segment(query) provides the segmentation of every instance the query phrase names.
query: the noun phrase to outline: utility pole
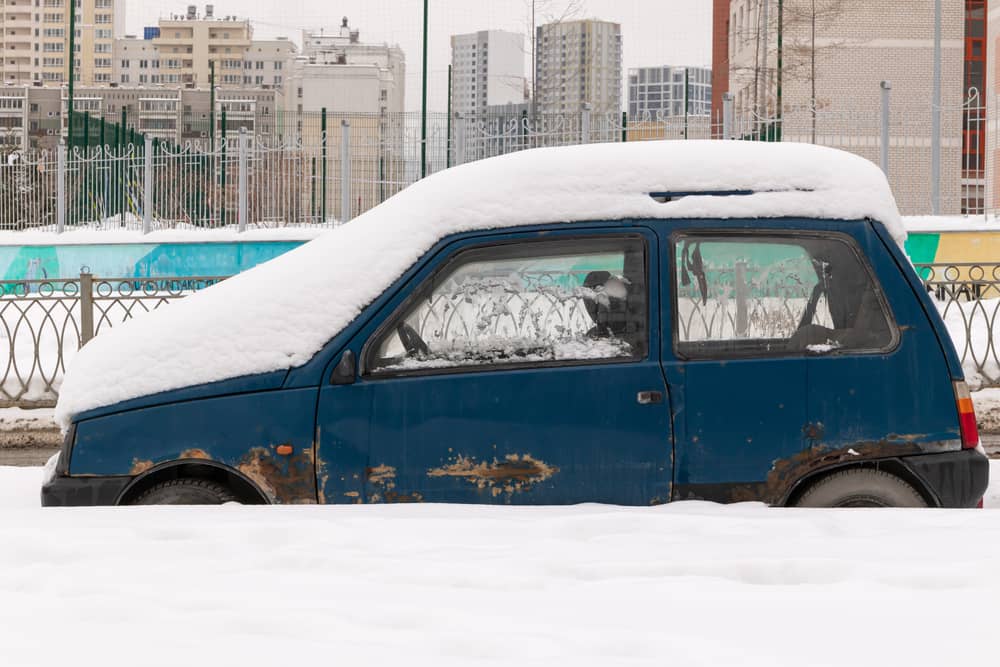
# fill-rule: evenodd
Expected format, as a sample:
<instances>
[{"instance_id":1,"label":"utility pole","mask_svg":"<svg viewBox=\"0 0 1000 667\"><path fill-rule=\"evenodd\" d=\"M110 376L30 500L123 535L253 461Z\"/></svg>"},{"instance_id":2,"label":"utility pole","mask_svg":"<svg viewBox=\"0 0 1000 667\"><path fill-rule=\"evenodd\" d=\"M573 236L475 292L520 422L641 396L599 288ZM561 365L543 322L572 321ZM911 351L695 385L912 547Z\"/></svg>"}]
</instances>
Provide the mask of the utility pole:
<instances>
[{"instance_id":1,"label":"utility pole","mask_svg":"<svg viewBox=\"0 0 1000 667\"><path fill-rule=\"evenodd\" d=\"M453 66L449 63L448 70L448 88L447 111L446 147L446 168L451 168L451 162L452 125L452 116Z\"/></svg>"},{"instance_id":2,"label":"utility pole","mask_svg":"<svg viewBox=\"0 0 1000 667\"><path fill-rule=\"evenodd\" d=\"M71 151L73 144L74 118L74 91L75 69L75 46L76 42L75 38L76 24L76 0L69 0L70 25L69 46L69 65L68 100L68 144Z\"/></svg>"},{"instance_id":3,"label":"utility pole","mask_svg":"<svg viewBox=\"0 0 1000 667\"><path fill-rule=\"evenodd\" d=\"M770 0L763 0L763 37L762 41L763 56L762 60L763 64L762 88L761 101L763 108L762 118L768 118L769 114L768 110L769 80L769 56L768 52L769 34L769 10Z\"/></svg>"},{"instance_id":4,"label":"utility pole","mask_svg":"<svg viewBox=\"0 0 1000 667\"><path fill-rule=\"evenodd\" d=\"M940 214L940 180L941 146L941 95L942 77L941 60L942 38L942 5L941 0L935 0L933 87L932 114L932 133L931 196L932 212L935 216Z\"/></svg>"},{"instance_id":5,"label":"utility pole","mask_svg":"<svg viewBox=\"0 0 1000 667\"><path fill-rule=\"evenodd\" d=\"M531 102L532 116L533 121L536 116L538 88L537 55L537 37L536 14L536 0L532 0L531 7L531 30L532 66L532 98Z\"/></svg>"},{"instance_id":6,"label":"utility pole","mask_svg":"<svg viewBox=\"0 0 1000 667\"><path fill-rule=\"evenodd\" d=\"M215 59L209 61L210 77L210 134L211 152L214 153L215 149L215 69Z\"/></svg>"},{"instance_id":7,"label":"utility pole","mask_svg":"<svg viewBox=\"0 0 1000 667\"><path fill-rule=\"evenodd\" d=\"M783 83L783 39L784 17L784 0L778 0L777 50L776 115L777 120L776 135L776 139L780 142L782 137L783 105L782 89Z\"/></svg>"},{"instance_id":8,"label":"utility pole","mask_svg":"<svg viewBox=\"0 0 1000 667\"><path fill-rule=\"evenodd\" d=\"M424 0L423 29L423 66L422 89L422 107L421 130L421 178L426 177L427 167L427 97L428 75L428 0Z\"/></svg>"},{"instance_id":9,"label":"utility pole","mask_svg":"<svg viewBox=\"0 0 1000 667\"><path fill-rule=\"evenodd\" d=\"M815 0L811 0L811 73L810 77L811 81L811 143L816 144L817 124L816 75L816 13Z\"/></svg>"},{"instance_id":10,"label":"utility pole","mask_svg":"<svg viewBox=\"0 0 1000 667\"><path fill-rule=\"evenodd\" d=\"M684 75L684 139L687 140L689 136L689 68L685 66Z\"/></svg>"}]
</instances>

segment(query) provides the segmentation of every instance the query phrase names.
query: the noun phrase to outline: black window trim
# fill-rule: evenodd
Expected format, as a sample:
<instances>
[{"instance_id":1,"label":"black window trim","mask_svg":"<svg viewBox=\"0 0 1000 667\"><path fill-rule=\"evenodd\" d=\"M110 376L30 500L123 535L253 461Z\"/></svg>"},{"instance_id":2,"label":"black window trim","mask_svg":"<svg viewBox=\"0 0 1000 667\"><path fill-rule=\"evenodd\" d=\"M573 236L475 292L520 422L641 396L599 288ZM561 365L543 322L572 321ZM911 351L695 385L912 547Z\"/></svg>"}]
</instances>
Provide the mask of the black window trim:
<instances>
[{"instance_id":1,"label":"black window trim","mask_svg":"<svg viewBox=\"0 0 1000 667\"><path fill-rule=\"evenodd\" d=\"M890 354L897 350L901 341L901 333L894 313L884 293L881 283L856 239L848 234L837 231L814 231L795 229L753 229L725 227L717 228L676 229L669 236L669 254L670 272L668 284L670 290L672 351L679 361L705 361L751 359L789 359L828 358L842 356L870 356ZM677 282L677 244L681 238L703 237L716 238L723 237L746 238L755 236L777 239L793 239L802 238L835 240L846 244L857 259L868 276L889 327L891 338L887 346L880 348L854 348L842 350L834 350L821 354L811 353L807 350L797 351L780 350L774 351L752 350L720 353L692 354L682 351L680 347Z\"/></svg>"},{"instance_id":2,"label":"black window trim","mask_svg":"<svg viewBox=\"0 0 1000 667\"><path fill-rule=\"evenodd\" d=\"M632 364L650 360L654 343L649 336L654 315L651 311L650 289L650 241L645 234L637 231L618 230L608 233L596 233L592 232L555 237L544 234L529 238L497 240L466 246L447 255L430 274L425 277L367 338L361 350L359 376L366 381L504 371ZM643 252L643 268L646 280L645 299L645 310L647 342L644 354L639 356L571 360L510 362L407 370L394 370L382 371L372 368L372 357L375 353L376 343L406 313L415 302L425 296L428 288L432 289L442 275L456 265L456 261L470 253L487 252L491 249L514 245L533 244L573 243L599 241L640 241Z\"/></svg>"}]
</instances>

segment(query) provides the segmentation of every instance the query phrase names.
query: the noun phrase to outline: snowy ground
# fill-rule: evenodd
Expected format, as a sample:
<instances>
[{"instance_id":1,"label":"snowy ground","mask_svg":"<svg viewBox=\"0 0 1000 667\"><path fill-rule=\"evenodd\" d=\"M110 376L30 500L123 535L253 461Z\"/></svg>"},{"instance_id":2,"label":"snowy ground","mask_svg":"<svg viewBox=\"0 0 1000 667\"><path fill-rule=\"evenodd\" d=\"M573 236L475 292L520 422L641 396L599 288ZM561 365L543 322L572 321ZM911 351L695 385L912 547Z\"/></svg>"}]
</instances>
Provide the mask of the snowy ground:
<instances>
[{"instance_id":1,"label":"snowy ground","mask_svg":"<svg viewBox=\"0 0 1000 667\"><path fill-rule=\"evenodd\" d=\"M436 506L150 508L43 510L36 507L40 469L0 468L0 664L19 667L77 665L385 665L684 665L905 667L997 664L1000 653L993 614L1000 599L1000 511L772 510L753 504L724 507L700 502L631 509L595 505L565 508L504 508ZM1000 488L994 485L989 504L1000 510Z\"/></svg>"},{"instance_id":2,"label":"snowy ground","mask_svg":"<svg viewBox=\"0 0 1000 667\"><path fill-rule=\"evenodd\" d=\"M1000 389L986 389L973 393L974 403L979 424L980 431L984 433L1000 433Z\"/></svg>"}]
</instances>

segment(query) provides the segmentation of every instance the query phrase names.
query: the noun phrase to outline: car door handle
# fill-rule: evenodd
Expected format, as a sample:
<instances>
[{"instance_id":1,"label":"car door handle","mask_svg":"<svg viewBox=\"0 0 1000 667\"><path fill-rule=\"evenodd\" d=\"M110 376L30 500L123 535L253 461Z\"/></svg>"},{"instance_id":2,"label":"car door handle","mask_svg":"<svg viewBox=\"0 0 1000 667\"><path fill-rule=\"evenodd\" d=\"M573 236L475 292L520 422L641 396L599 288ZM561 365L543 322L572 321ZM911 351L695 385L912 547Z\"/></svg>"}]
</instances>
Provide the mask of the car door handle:
<instances>
[{"instance_id":1,"label":"car door handle","mask_svg":"<svg viewBox=\"0 0 1000 667\"><path fill-rule=\"evenodd\" d=\"M663 393L659 391L642 391L637 394L637 402L642 405L657 404L662 403L663 399Z\"/></svg>"}]
</instances>

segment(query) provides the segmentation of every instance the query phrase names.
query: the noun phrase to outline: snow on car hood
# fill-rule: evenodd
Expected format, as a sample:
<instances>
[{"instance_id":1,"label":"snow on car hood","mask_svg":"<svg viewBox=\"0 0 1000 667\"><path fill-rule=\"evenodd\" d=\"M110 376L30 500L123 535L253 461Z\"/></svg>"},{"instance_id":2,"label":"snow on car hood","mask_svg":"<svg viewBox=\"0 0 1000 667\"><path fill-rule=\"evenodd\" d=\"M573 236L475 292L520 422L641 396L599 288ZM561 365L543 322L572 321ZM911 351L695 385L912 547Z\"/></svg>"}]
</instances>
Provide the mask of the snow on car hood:
<instances>
[{"instance_id":1,"label":"snow on car hood","mask_svg":"<svg viewBox=\"0 0 1000 667\"><path fill-rule=\"evenodd\" d=\"M794 216L828 219L877 219L885 224L899 244L907 237L887 181L877 165L853 154L804 144L713 141L678 141L591 145L526 151L463 165L426 178L358 218L282 256L192 296L97 336L78 353L66 373L55 415L64 430L82 412L154 393L303 365L445 235L458 232L554 222L635 218L768 218ZM693 196L662 204L650 198L650 192L747 191L756 193L739 197Z\"/></svg>"}]
</instances>

